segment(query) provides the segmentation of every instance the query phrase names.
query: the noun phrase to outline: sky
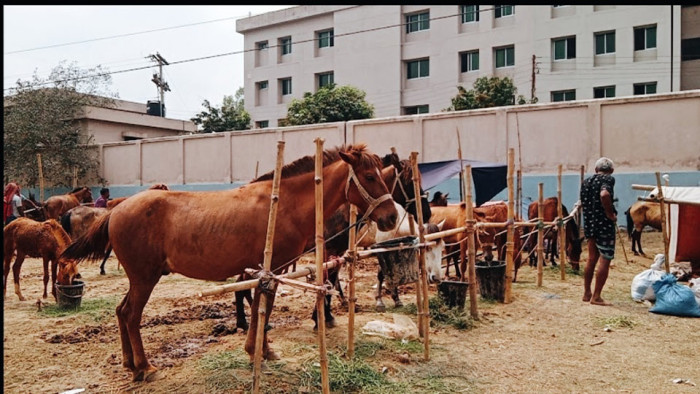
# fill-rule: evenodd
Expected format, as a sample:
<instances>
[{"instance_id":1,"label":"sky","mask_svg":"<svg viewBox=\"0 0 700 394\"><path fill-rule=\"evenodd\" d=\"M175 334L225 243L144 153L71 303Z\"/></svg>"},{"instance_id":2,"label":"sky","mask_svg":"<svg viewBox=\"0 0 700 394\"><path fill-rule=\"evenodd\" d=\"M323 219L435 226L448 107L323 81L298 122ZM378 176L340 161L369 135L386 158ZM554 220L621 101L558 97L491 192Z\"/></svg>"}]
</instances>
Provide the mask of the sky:
<instances>
[{"instance_id":1,"label":"sky","mask_svg":"<svg viewBox=\"0 0 700 394\"><path fill-rule=\"evenodd\" d=\"M233 95L243 84L243 35L236 32L236 19L292 7L281 5L231 6L56 6L42 5L38 6L3 6L3 61L3 90L5 95L19 80L30 81L35 72L42 78L46 78L54 67L64 61L68 64L74 63L81 69L89 69L100 65L105 71L114 72L145 67L144 69L113 74L108 90L117 94L119 99L142 103L159 99L158 89L151 80L154 72L158 72L158 65L148 55L158 53L172 65L163 67L163 78L172 90L165 93L166 118L188 120L206 108L201 105L206 98L214 106L220 106L225 95Z\"/></svg>"}]
</instances>

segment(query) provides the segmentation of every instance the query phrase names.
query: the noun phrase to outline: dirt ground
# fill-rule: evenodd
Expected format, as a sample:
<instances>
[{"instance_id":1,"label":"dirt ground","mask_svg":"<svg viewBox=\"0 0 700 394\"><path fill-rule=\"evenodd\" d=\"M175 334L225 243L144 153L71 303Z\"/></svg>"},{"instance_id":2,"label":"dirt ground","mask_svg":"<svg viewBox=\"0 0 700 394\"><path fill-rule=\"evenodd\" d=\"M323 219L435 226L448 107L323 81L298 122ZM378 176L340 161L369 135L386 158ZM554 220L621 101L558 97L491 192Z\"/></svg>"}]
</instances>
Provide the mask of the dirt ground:
<instances>
[{"instance_id":1,"label":"dirt ground","mask_svg":"<svg viewBox=\"0 0 700 394\"><path fill-rule=\"evenodd\" d=\"M374 312L375 259L363 260L358 275L358 310L355 327L357 366L369 367L365 375L385 380L374 386L365 386L364 392L455 393L567 392L700 393L699 320L648 313L649 306L631 300L630 286L633 276L649 267L655 254L663 251L660 232L645 232L641 238L648 257L624 255L619 244L603 296L615 305L604 307L581 302L583 277L568 270L565 281L561 281L559 270L545 267L543 287L536 287L536 269L522 267L512 288L514 302L507 304L479 299L479 318L470 329L460 330L446 324L433 324L430 333L430 361L424 361L422 343L415 341L408 343L362 335L362 327L371 320L392 321L393 301L386 295L387 313ZM38 259L27 259L22 270L21 286L27 301L19 302L10 283L4 305L4 393L58 393L83 387L84 392L194 393L247 392L251 388L252 370L242 349L246 335L230 330L234 325L233 293L198 299L196 293L221 283L192 280L179 275L165 276L156 287L145 310L141 329L146 351L152 363L164 372L163 379L151 383L131 382L131 374L122 367L120 342L114 309L129 287L123 270L117 270L117 260L112 256L107 264L108 275L100 277L98 263L80 263L85 289L80 312L69 313L58 310L52 297L44 300L41 312L36 304L43 290L41 264ZM308 382L318 363L317 339L310 317L315 296L288 286L280 286L272 318L271 345L281 356L281 361L269 362L262 378L263 392L319 392ZM338 325L326 334L331 361L342 366L347 344L347 313L335 298L333 303ZM415 303L415 289L406 286L401 296L405 304ZM352 376L332 368L330 379L334 383ZM357 391L349 382L336 392ZM437 294L434 284L430 290L431 298ZM624 246L631 246L625 235Z\"/></svg>"}]
</instances>

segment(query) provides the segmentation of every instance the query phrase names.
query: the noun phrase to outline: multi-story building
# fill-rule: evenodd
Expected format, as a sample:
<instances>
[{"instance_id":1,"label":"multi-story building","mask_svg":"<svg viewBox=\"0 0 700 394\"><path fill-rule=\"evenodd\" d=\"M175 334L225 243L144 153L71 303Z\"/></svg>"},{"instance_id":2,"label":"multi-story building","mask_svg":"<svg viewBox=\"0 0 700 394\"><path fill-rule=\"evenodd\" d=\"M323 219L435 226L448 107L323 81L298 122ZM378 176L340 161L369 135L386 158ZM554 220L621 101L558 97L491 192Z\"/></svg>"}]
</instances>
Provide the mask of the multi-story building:
<instances>
[{"instance_id":1,"label":"multi-story building","mask_svg":"<svg viewBox=\"0 0 700 394\"><path fill-rule=\"evenodd\" d=\"M470 90L477 78L487 76L510 77L524 99L547 102L650 94L700 88L700 6L613 6L609 5L569 6L457 5L445 6L389 5L385 6L299 6L238 20L236 28L244 37L245 104L252 117L255 128L276 127L286 116L288 103L329 83L354 86L366 92L366 100L375 106L375 117L382 117L437 112L449 107L459 85Z\"/></svg>"}]
</instances>

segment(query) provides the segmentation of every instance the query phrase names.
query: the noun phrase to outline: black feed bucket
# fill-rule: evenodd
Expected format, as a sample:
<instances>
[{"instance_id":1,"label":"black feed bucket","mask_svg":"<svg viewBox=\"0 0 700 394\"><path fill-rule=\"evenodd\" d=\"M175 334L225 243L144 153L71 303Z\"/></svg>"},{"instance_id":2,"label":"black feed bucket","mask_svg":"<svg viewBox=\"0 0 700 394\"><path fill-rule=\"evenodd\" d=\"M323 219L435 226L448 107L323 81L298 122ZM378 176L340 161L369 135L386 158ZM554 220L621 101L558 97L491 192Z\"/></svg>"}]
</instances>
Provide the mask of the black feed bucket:
<instances>
[{"instance_id":1,"label":"black feed bucket","mask_svg":"<svg viewBox=\"0 0 700 394\"><path fill-rule=\"evenodd\" d=\"M60 285L56 282L57 305L58 303L59 308L66 309L77 309L80 307L84 288L84 282L77 280L73 280L73 285Z\"/></svg>"},{"instance_id":2,"label":"black feed bucket","mask_svg":"<svg viewBox=\"0 0 700 394\"><path fill-rule=\"evenodd\" d=\"M468 286L468 282L452 281L442 281L437 286L440 296L448 307L451 308L457 307L464 310Z\"/></svg>"},{"instance_id":3,"label":"black feed bucket","mask_svg":"<svg viewBox=\"0 0 700 394\"><path fill-rule=\"evenodd\" d=\"M376 243L370 246L370 249L406 247L402 249L375 253L377 258L387 287L393 288L399 285L416 282L419 278L419 271L417 255L417 250L418 238L414 236L407 236Z\"/></svg>"},{"instance_id":4,"label":"black feed bucket","mask_svg":"<svg viewBox=\"0 0 700 394\"><path fill-rule=\"evenodd\" d=\"M494 299L504 303L505 295L505 271L506 264L502 261L494 260L490 262L484 261L479 261L475 264L477 281L479 286L481 297L485 299Z\"/></svg>"}]
</instances>

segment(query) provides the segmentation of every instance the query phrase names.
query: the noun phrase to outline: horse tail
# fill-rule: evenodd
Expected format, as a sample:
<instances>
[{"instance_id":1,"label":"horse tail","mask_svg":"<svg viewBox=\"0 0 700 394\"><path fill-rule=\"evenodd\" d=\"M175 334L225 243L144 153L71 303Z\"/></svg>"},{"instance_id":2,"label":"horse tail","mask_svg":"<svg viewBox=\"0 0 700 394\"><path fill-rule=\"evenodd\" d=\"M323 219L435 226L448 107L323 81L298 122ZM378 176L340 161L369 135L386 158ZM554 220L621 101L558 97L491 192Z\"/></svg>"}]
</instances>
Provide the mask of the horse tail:
<instances>
[{"instance_id":1,"label":"horse tail","mask_svg":"<svg viewBox=\"0 0 700 394\"><path fill-rule=\"evenodd\" d=\"M61 255L62 258L73 259L79 263L84 260L95 260L104 258L109 242L109 235L108 228L111 211L108 212L89 227L88 231L74 240L65 250Z\"/></svg>"},{"instance_id":2,"label":"horse tail","mask_svg":"<svg viewBox=\"0 0 700 394\"><path fill-rule=\"evenodd\" d=\"M634 224L630 213L631 207L625 211L627 228L628 237L631 237L634 228Z\"/></svg>"},{"instance_id":3,"label":"horse tail","mask_svg":"<svg viewBox=\"0 0 700 394\"><path fill-rule=\"evenodd\" d=\"M60 221L61 227L67 232L65 233L71 234L71 217L72 213L73 212L69 211L67 212L61 216Z\"/></svg>"}]
</instances>

